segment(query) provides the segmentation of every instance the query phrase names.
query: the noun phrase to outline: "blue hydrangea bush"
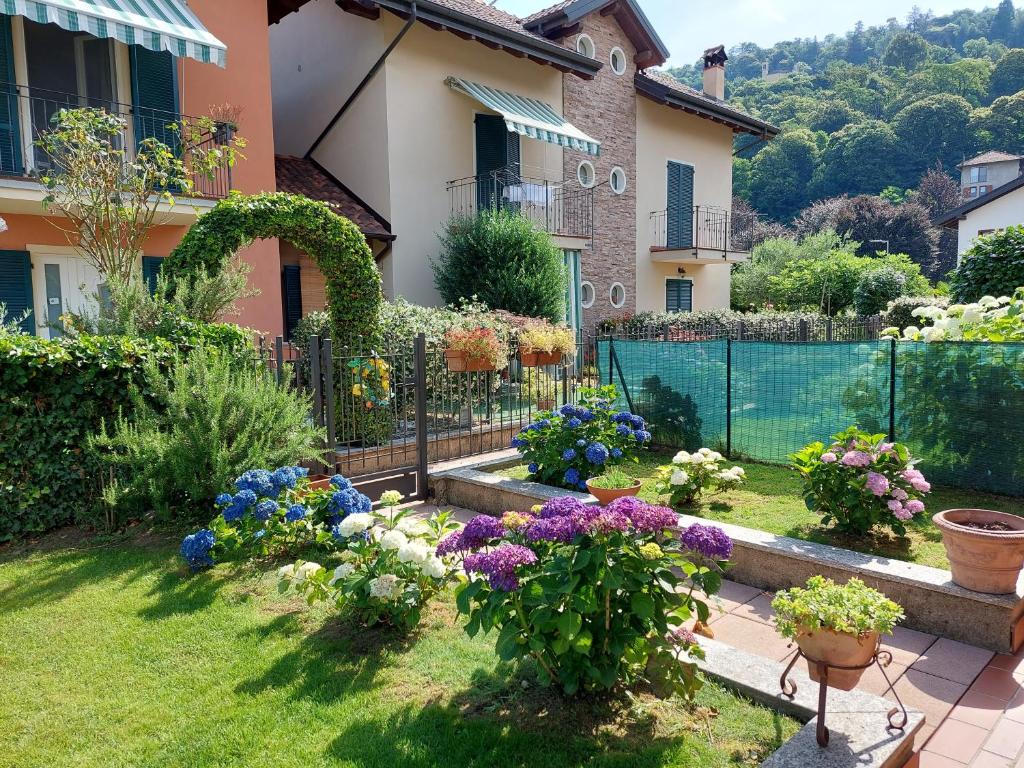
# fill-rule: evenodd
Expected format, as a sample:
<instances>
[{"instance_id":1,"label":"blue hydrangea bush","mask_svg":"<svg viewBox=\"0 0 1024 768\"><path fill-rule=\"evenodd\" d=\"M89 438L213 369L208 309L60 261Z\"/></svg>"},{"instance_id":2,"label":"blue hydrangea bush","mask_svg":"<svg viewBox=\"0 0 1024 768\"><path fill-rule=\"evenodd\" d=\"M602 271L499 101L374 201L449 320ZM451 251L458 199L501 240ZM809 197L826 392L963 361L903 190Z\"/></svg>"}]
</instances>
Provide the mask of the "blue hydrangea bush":
<instances>
[{"instance_id":1,"label":"blue hydrangea bush","mask_svg":"<svg viewBox=\"0 0 1024 768\"><path fill-rule=\"evenodd\" d=\"M467 617L466 632L471 636L495 630L497 655L504 661L533 659L541 683L559 685L569 696L583 690L609 690L619 685L650 684L659 695L692 697L701 686L696 664L703 650L685 623L708 620L710 611L705 598L717 593L733 544L721 529L697 524L679 530L679 516L670 509L651 505L635 497L619 498L606 507L585 505L570 496L554 499L528 513L506 513L501 519L479 515L460 530L445 537L436 548L441 557L459 556L469 579L456 590L457 610Z\"/></svg>"},{"instance_id":2,"label":"blue hydrangea bush","mask_svg":"<svg viewBox=\"0 0 1024 768\"><path fill-rule=\"evenodd\" d=\"M358 512L347 516L337 525L344 547L324 565L310 561L300 561L279 568L279 588L282 593L292 590L305 596L308 602L328 601L336 605L340 612L367 626L383 624L409 630L418 625L424 605L447 585L452 577L451 557L440 557L436 550L439 539L455 527L448 512L436 514L427 519L417 518L407 510L395 509L402 496L395 491L387 491L382 497L383 509L372 512Z\"/></svg>"},{"instance_id":3,"label":"blue hydrangea bush","mask_svg":"<svg viewBox=\"0 0 1024 768\"><path fill-rule=\"evenodd\" d=\"M308 479L308 470L302 467L282 467L272 471L261 469L248 470L235 480L233 490L217 496L215 504L218 513L206 528L186 536L179 552L193 570L211 567L218 561L238 556L256 556L298 552L312 547L329 551L337 549L343 538L339 525L351 514L371 512L372 501L357 490L348 479L340 475L332 476L328 489L312 488Z\"/></svg>"},{"instance_id":4,"label":"blue hydrangea bush","mask_svg":"<svg viewBox=\"0 0 1024 768\"><path fill-rule=\"evenodd\" d=\"M532 479L538 482L571 490L586 491L586 481L605 472L608 466L636 459L636 454L651 442L651 435L643 418L615 407L617 392L615 386L609 385L596 389L582 389L579 405L567 404L556 410L541 412L536 420L521 431L511 442L526 462Z\"/></svg>"}]
</instances>

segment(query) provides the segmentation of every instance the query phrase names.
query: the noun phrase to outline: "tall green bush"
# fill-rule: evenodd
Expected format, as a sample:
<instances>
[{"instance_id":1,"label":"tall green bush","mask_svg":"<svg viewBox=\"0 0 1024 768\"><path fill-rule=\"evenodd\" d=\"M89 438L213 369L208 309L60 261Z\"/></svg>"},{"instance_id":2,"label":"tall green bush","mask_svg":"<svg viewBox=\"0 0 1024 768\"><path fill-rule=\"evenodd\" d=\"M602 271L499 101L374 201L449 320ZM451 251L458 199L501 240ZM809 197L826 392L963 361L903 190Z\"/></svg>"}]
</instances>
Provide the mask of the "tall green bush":
<instances>
[{"instance_id":1,"label":"tall green bush","mask_svg":"<svg viewBox=\"0 0 1024 768\"><path fill-rule=\"evenodd\" d=\"M436 286L445 302L451 304L476 297L490 308L533 317L542 317L557 323L565 319L566 276L561 253L548 234L537 229L530 220L512 210L500 209L482 211L477 216L452 218L441 236L441 253L432 263Z\"/></svg>"},{"instance_id":2,"label":"tall green bush","mask_svg":"<svg viewBox=\"0 0 1024 768\"><path fill-rule=\"evenodd\" d=\"M113 470L113 480L105 488L105 502L120 511L144 513L152 509L165 516L191 516L208 511L218 493L249 467L284 466L320 458L323 435L308 421L311 407L308 397L278 385L269 371L257 366L240 365L229 356L200 348L174 361L166 371L152 361L144 364L144 380L130 389L130 415L121 414L87 442L91 452Z\"/></svg>"},{"instance_id":3,"label":"tall green bush","mask_svg":"<svg viewBox=\"0 0 1024 768\"><path fill-rule=\"evenodd\" d=\"M858 315L868 316L878 314L885 310L890 302L905 294L907 283L907 278L905 274L890 266L883 266L863 272L857 286L854 301L854 307Z\"/></svg>"},{"instance_id":4,"label":"tall green bush","mask_svg":"<svg viewBox=\"0 0 1024 768\"><path fill-rule=\"evenodd\" d=\"M1024 225L1016 225L995 233L977 238L972 247L965 252L957 269L952 273L950 284L954 300L961 303L973 302L988 294L995 297L1012 296L1016 289L1024 285Z\"/></svg>"}]
</instances>

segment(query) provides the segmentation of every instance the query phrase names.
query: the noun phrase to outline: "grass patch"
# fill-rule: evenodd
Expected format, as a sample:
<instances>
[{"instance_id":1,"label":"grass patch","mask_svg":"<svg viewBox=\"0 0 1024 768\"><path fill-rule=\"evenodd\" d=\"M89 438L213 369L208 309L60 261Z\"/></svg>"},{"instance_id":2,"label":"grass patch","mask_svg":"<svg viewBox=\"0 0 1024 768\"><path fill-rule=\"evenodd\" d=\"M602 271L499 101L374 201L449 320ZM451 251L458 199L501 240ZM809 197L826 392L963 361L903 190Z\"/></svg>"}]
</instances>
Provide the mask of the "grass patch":
<instances>
[{"instance_id":1,"label":"grass patch","mask_svg":"<svg viewBox=\"0 0 1024 768\"><path fill-rule=\"evenodd\" d=\"M807 509L802 496L802 483L798 474L788 467L741 461L727 463L742 466L747 473L745 481L738 489L706 497L697 506L680 509L684 513L805 540L834 545L862 552L948 569L948 562L941 540L941 531L930 521L933 512L954 508L986 508L1024 516L1024 500L977 491L937 487L925 499L928 511L908 523L908 536L901 538L880 529L864 538L845 536L821 525L820 516ZM659 496L654 489L656 467L670 462L672 454L652 452L641 455L639 464L625 465L624 470L643 482L639 496L650 502L667 503L667 496ZM529 475L524 465L500 471L502 475L523 480Z\"/></svg>"},{"instance_id":2,"label":"grass patch","mask_svg":"<svg viewBox=\"0 0 1024 768\"><path fill-rule=\"evenodd\" d=\"M642 695L568 701L535 685L532 670L501 665L493 651L493 637L468 639L449 598L435 602L412 641L383 630L364 631L339 621L322 603L310 609L303 602L277 594L273 564L226 566L190 577L175 554L178 538L151 532L113 540L69 536L66 531L32 547L0 548L0 659L5 695L0 698L1 768L72 766L84 768L343 766L426 768L430 766L705 766L755 766L797 730L797 723L708 684L693 708Z\"/></svg>"}]
</instances>

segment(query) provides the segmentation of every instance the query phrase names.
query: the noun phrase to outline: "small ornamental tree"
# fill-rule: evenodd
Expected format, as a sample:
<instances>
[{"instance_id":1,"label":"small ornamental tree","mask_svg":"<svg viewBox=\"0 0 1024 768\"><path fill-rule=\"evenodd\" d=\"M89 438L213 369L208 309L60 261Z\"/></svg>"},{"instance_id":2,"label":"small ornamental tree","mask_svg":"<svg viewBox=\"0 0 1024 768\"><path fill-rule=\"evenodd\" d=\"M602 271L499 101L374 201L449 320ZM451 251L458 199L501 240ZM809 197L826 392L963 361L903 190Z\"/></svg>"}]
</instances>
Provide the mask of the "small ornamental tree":
<instances>
[{"instance_id":1,"label":"small ornamental tree","mask_svg":"<svg viewBox=\"0 0 1024 768\"><path fill-rule=\"evenodd\" d=\"M170 126L179 138L174 149L150 136L137 142L134 153L126 149L125 137L130 133L127 119L98 108L59 110L52 128L42 134L37 143L48 157L48 168L39 179L47 190L43 206L61 215L61 221L50 221L65 234L69 244L81 251L110 285L123 286L139 278L138 265L149 230L162 223L160 205L175 205L174 194L189 196L195 188L195 177L212 178L218 169L234 164L246 142L239 137L224 145L203 145L203 140L214 127L212 119L206 118Z\"/></svg>"},{"instance_id":2,"label":"small ornamental tree","mask_svg":"<svg viewBox=\"0 0 1024 768\"><path fill-rule=\"evenodd\" d=\"M545 318L553 322L564 321L565 309L566 277L561 253L548 234L537 229L528 218L507 209L484 210L475 216L452 218L441 236L441 254L432 264L437 289L446 303L453 304L475 297L492 309L505 310L520 315Z\"/></svg>"}]
</instances>

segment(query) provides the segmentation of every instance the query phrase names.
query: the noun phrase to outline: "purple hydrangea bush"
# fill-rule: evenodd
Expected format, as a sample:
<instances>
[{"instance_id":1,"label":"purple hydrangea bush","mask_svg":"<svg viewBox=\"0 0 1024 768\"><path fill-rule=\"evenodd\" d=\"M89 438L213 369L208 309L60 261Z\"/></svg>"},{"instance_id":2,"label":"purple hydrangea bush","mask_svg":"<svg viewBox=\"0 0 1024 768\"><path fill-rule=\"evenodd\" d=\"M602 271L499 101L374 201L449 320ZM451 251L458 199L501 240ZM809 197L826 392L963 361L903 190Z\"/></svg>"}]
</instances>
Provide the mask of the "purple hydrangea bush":
<instances>
[{"instance_id":1,"label":"purple hydrangea bush","mask_svg":"<svg viewBox=\"0 0 1024 768\"><path fill-rule=\"evenodd\" d=\"M718 592L733 542L718 528L696 524L680 531L678 515L667 507L654 506L634 497L621 498L604 507L586 505L573 498L560 496L527 513L509 512L500 519L481 515L439 542L437 555L460 557L469 579L457 589L458 610L467 617L466 631L470 636L497 629L496 651L503 661L533 659L541 683L559 685L569 696L583 690L608 690L620 685L651 684L657 692L691 697L701 686L695 661L703 655L695 637L681 626L695 619L708 621L710 610L704 599Z\"/></svg>"},{"instance_id":2,"label":"purple hydrangea bush","mask_svg":"<svg viewBox=\"0 0 1024 768\"><path fill-rule=\"evenodd\" d=\"M331 478L328 489L310 488L307 469L300 467L282 467L275 470L257 469L248 470L235 480L233 489L217 496L215 503L217 514L207 527L185 538L179 552L193 570L212 567L216 561L239 555L263 555L295 552L310 548L333 550L344 542L338 526L349 515L369 512L372 505L370 499L358 491L347 478L337 474Z\"/></svg>"},{"instance_id":3,"label":"purple hydrangea bush","mask_svg":"<svg viewBox=\"0 0 1024 768\"><path fill-rule=\"evenodd\" d=\"M512 441L511 446L517 449L527 463L531 478L541 483L576 491L587 491L586 481L604 473L608 467L631 459L652 440L644 418L616 408L617 391L613 385L594 389L583 389L579 405L567 404L555 410L540 412L536 420L523 429Z\"/></svg>"},{"instance_id":4,"label":"purple hydrangea bush","mask_svg":"<svg viewBox=\"0 0 1024 768\"><path fill-rule=\"evenodd\" d=\"M900 537L906 534L906 523L925 512L923 497L931 491L930 484L916 467L908 448L900 443L888 442L885 434L870 434L852 427L834 436L831 444L812 443L789 458L804 479L804 497L808 507L821 514L825 525L833 524L842 533L862 536L878 525L887 526Z\"/></svg>"}]
</instances>

